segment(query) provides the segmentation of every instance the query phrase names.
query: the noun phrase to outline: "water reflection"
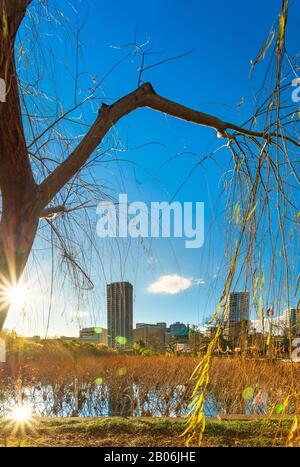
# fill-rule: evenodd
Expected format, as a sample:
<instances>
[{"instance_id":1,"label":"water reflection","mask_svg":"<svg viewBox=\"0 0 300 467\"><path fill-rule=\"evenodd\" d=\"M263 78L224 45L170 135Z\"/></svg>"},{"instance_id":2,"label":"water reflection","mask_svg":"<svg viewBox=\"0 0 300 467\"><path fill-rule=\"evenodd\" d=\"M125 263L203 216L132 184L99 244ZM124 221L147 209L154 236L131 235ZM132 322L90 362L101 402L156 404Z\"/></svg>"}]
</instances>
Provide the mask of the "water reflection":
<instances>
[{"instance_id":1,"label":"water reflection","mask_svg":"<svg viewBox=\"0 0 300 467\"><path fill-rule=\"evenodd\" d=\"M106 384L80 384L76 380L69 384L60 384L29 387L24 387L19 390L13 387L0 390L0 417L8 413L9 409L21 400L31 405L36 414L49 417L78 417L118 416L127 417L131 416L154 417L183 417L187 415L190 409L188 406L190 401L185 386L179 385L174 388L160 387L145 391L142 385L135 384L131 385L123 385L110 387ZM232 413L228 400L219 399L208 393L205 404L205 413L208 418ZM236 413L257 413L257 408L251 401L243 402ZM268 413L268 405L258 407L260 413Z\"/></svg>"}]
</instances>

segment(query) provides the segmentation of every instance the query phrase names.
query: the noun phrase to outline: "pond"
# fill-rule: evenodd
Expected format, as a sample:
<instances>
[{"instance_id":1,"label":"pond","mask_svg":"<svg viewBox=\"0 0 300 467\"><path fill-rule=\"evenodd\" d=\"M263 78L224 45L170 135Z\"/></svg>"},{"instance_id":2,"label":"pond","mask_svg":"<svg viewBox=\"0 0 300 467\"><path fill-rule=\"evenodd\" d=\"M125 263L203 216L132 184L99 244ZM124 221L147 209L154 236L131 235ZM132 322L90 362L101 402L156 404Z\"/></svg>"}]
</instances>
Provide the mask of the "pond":
<instances>
[{"instance_id":1,"label":"pond","mask_svg":"<svg viewBox=\"0 0 300 467\"><path fill-rule=\"evenodd\" d=\"M115 386L111 388L105 384L80 384L75 380L72 384L35 386L0 391L0 416L5 416L17 404L26 404L32 407L33 412L41 416L54 417L92 417L107 416L184 417L190 412L189 401L185 385L179 385L174 388L154 388L146 393L138 384L122 387L117 392ZM212 395L207 393L205 405L205 416L210 417L227 414L226 406ZM244 404L243 413L267 413L268 409L267 405L260 405L258 412L254 409L251 399Z\"/></svg>"}]
</instances>

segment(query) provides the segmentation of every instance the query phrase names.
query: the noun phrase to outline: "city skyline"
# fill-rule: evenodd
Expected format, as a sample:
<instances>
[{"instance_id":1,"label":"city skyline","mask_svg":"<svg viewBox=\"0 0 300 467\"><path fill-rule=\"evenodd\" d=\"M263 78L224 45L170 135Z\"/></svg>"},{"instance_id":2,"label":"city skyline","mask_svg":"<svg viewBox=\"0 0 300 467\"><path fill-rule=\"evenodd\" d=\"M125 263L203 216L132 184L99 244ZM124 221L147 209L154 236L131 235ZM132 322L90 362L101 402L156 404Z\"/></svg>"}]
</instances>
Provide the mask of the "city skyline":
<instances>
[{"instance_id":1,"label":"city skyline","mask_svg":"<svg viewBox=\"0 0 300 467\"><path fill-rule=\"evenodd\" d=\"M203 281L199 279L184 278L177 275L167 275L161 277L154 281L146 287L148 298L151 302L151 296L155 295L162 296L163 294L165 300L176 300L178 303L178 296L181 296L183 303L186 303L186 294L196 289L195 288L203 286ZM22 331L15 330L21 335L31 336L38 335L45 337L56 337L62 335L68 337L74 336L83 328L96 327L107 328L107 284L104 284L105 291L101 315L100 319L84 310L76 310L70 317L73 322L72 326L65 326L61 332L48 332L46 336L38 330ZM133 285L133 305L136 311L133 315L133 328L138 323L143 322L151 324L148 313L142 312L136 305L139 294L143 292L139 286ZM157 313L158 319L154 318L152 323L161 321L160 316L166 322L172 323L177 321L182 323L182 313L186 308L184 304L181 309L177 309L177 313L171 313L162 309ZM213 315L215 310L211 306L211 311L203 316L201 320L193 319L185 320L186 324L197 325L201 331L207 329L208 323ZM259 331L262 330L262 322L257 317L254 304L250 298L249 312L250 320L253 327ZM272 320L276 325L281 326L285 321L285 311L288 306L284 305L281 308L275 307L275 313L273 310ZM19 310L16 314L17 319L20 315L20 310L23 307L22 303L12 304L11 316L13 316L15 308ZM264 327L268 333L270 320L266 317ZM296 304L291 303L290 307L295 308ZM53 307L57 306L55 300L53 300ZM13 329L6 325L7 330ZM109 283L119 283L116 280ZM131 282L123 280L119 282ZM272 305L269 302L268 307ZM168 293L165 291L169 288ZM233 294L237 292L232 291Z\"/></svg>"},{"instance_id":2,"label":"city skyline","mask_svg":"<svg viewBox=\"0 0 300 467\"><path fill-rule=\"evenodd\" d=\"M252 328L252 330L259 332L263 331L268 333L270 329L270 322L274 323L280 333L284 327L288 325L289 309L292 316L292 326L296 325L296 308L293 306L281 310L281 314L274 316L273 312L270 319L265 318L264 329L263 329L261 320L253 319L250 318L251 301L251 295L249 291L231 291L224 303L225 311L223 328L225 336L235 332L239 333L236 327L240 321L246 320ZM110 314L109 307L109 291L111 287L130 286L130 301L135 294L133 285L127 280L123 281L116 281L106 284L106 298L105 323L96 322L94 326L81 324L76 328L79 338L81 338L81 332L85 329L86 335L99 334L104 330L107 335L107 346L112 347L109 334L109 325L108 323ZM199 332L204 332L217 325L216 323L212 324L208 320L202 324L173 319L167 320L154 321L148 320L144 321L140 321L136 313L134 313L134 303L132 300L131 304L130 321L126 325L126 330L128 325L134 330L144 326L155 326L163 324L169 329L173 325L179 324L187 327L197 325ZM46 337L74 337L75 332L58 335L50 335ZM111 338L113 340L115 336L126 337L127 331L123 332L114 332ZM240 309L239 298L240 296L242 301L246 300L247 304ZM30 337L39 335L34 333L26 336ZM123 327L118 325L115 327L120 330ZM126 346L127 342L120 345ZM119 307L115 303L115 309ZM99 343L103 341L99 337ZM250 328L247 324L248 333ZM232 308L231 302L234 302Z\"/></svg>"}]
</instances>

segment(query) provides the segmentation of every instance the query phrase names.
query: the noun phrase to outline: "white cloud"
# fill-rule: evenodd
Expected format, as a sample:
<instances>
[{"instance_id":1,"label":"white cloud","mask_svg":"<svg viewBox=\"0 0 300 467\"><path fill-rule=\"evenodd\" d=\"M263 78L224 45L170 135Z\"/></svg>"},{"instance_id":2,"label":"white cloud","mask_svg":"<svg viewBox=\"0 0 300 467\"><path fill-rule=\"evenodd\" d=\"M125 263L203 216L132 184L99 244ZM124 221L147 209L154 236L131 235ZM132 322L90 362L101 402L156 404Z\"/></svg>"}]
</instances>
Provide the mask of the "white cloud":
<instances>
[{"instance_id":1,"label":"white cloud","mask_svg":"<svg viewBox=\"0 0 300 467\"><path fill-rule=\"evenodd\" d=\"M190 288L194 285L204 285L204 279L193 279L180 276L176 274L171 275L165 275L160 277L154 282L149 285L147 290L151 293L156 294L162 293L171 294L176 294L182 291L186 290Z\"/></svg>"}]
</instances>

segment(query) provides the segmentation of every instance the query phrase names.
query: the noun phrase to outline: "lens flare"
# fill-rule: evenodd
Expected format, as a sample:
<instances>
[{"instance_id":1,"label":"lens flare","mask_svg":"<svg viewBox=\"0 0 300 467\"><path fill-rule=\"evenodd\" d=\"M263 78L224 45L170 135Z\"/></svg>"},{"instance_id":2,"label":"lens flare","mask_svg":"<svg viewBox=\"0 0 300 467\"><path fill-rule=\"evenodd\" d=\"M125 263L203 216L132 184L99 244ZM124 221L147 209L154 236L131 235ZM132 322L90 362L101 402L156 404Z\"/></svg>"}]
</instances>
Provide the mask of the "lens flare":
<instances>
[{"instance_id":1,"label":"lens flare","mask_svg":"<svg viewBox=\"0 0 300 467\"><path fill-rule=\"evenodd\" d=\"M17 286L12 286L7 288L5 292L6 297L8 302L12 305L17 306L22 306L26 303L27 299L27 290L25 286L21 285L15 285Z\"/></svg>"},{"instance_id":2,"label":"lens flare","mask_svg":"<svg viewBox=\"0 0 300 467\"><path fill-rule=\"evenodd\" d=\"M30 432L34 431L34 425L36 422L36 420L32 406L28 404L22 403L18 403L12 407L9 412L6 418L7 426L12 435L18 434L25 435L29 430Z\"/></svg>"},{"instance_id":3,"label":"lens flare","mask_svg":"<svg viewBox=\"0 0 300 467\"><path fill-rule=\"evenodd\" d=\"M18 423L23 423L30 420L32 417L32 408L29 406L19 405L21 406L15 406L12 410L10 416L9 415L10 420L14 421Z\"/></svg>"},{"instance_id":4,"label":"lens flare","mask_svg":"<svg viewBox=\"0 0 300 467\"><path fill-rule=\"evenodd\" d=\"M7 307L12 306L15 308L21 308L25 306L28 302L29 298L29 284L25 283L22 281L18 282L14 281L10 282L6 280L1 280L0 285L0 307Z\"/></svg>"},{"instance_id":5,"label":"lens flare","mask_svg":"<svg viewBox=\"0 0 300 467\"><path fill-rule=\"evenodd\" d=\"M122 345L126 345L127 342L127 338L123 336L116 336L115 340L117 344Z\"/></svg>"},{"instance_id":6,"label":"lens flare","mask_svg":"<svg viewBox=\"0 0 300 467\"><path fill-rule=\"evenodd\" d=\"M251 387L247 387L243 390L242 395L243 399L247 400L248 401L252 399L254 392L253 388Z\"/></svg>"}]
</instances>

